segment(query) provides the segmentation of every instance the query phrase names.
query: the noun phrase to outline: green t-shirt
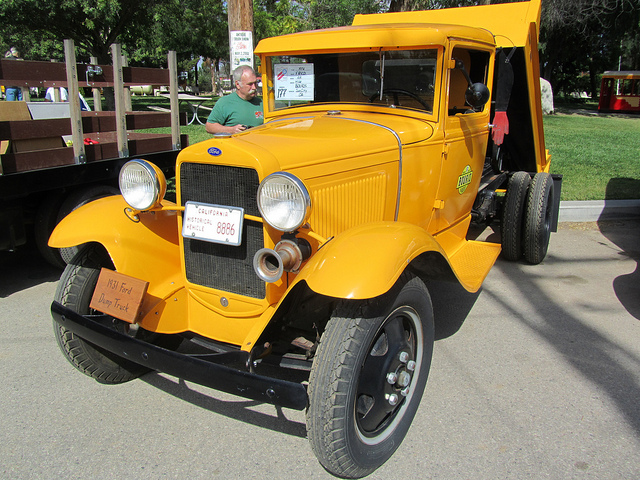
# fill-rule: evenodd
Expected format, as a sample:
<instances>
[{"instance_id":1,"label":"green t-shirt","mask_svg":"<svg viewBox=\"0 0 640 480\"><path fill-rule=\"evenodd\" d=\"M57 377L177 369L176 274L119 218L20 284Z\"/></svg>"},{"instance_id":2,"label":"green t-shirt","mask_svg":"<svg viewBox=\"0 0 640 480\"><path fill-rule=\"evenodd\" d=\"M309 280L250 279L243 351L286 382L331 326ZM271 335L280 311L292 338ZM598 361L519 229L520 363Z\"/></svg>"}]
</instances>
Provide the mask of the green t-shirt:
<instances>
[{"instance_id":1,"label":"green t-shirt","mask_svg":"<svg viewBox=\"0 0 640 480\"><path fill-rule=\"evenodd\" d=\"M220 124L224 126L233 126L241 124L250 127L254 127L263 124L263 114L262 99L258 96L249 101L243 99L238 96L236 91L219 99L214 106L212 111L208 118L208 122Z\"/></svg>"}]
</instances>

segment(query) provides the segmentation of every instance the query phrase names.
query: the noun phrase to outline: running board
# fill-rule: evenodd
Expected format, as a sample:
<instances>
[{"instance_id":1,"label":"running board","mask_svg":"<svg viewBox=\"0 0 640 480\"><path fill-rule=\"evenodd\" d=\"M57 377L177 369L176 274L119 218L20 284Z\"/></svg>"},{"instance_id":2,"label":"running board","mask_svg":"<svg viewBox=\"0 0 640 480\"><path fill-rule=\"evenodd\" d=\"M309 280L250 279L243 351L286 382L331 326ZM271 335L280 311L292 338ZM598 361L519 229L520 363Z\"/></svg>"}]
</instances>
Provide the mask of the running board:
<instances>
[{"instance_id":1,"label":"running board","mask_svg":"<svg viewBox=\"0 0 640 480\"><path fill-rule=\"evenodd\" d=\"M479 289L500 253L501 249L501 244L479 241L466 241L454 254L449 257L449 262L456 276L464 288L470 292L474 293Z\"/></svg>"}]
</instances>

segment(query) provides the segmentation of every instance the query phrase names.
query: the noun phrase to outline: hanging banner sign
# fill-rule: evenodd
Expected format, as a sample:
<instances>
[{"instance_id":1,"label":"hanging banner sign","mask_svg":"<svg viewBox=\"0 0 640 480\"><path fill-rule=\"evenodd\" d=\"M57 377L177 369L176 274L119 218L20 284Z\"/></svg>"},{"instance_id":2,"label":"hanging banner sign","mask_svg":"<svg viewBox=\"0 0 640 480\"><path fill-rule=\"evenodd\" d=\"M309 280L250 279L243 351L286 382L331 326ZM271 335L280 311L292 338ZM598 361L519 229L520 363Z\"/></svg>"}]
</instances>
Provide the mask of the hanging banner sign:
<instances>
[{"instance_id":1,"label":"hanging banner sign","mask_svg":"<svg viewBox=\"0 0 640 480\"><path fill-rule=\"evenodd\" d=\"M253 41L253 33L250 31L230 31L230 46L231 68L232 71L240 65L248 65L253 68L254 64Z\"/></svg>"}]
</instances>

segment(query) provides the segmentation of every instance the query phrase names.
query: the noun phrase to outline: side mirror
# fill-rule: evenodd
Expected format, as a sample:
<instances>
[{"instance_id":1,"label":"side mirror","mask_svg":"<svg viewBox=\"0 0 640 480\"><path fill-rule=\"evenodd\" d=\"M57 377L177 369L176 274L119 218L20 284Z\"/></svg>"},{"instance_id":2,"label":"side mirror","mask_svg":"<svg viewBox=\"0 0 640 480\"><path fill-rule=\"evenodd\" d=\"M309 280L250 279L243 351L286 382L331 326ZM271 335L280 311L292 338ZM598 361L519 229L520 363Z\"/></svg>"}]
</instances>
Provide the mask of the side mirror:
<instances>
[{"instance_id":1,"label":"side mirror","mask_svg":"<svg viewBox=\"0 0 640 480\"><path fill-rule=\"evenodd\" d=\"M467 89L465 93L465 97L466 103L470 106L474 108L480 107L487 103L490 97L490 92L487 86L482 83L477 82L470 85Z\"/></svg>"},{"instance_id":2,"label":"side mirror","mask_svg":"<svg viewBox=\"0 0 640 480\"><path fill-rule=\"evenodd\" d=\"M461 71L463 74L468 84L468 87L465 93L465 99L467 104L473 108L477 108L486 104L490 97L490 92L487 86L482 83L472 83L468 73L465 68L463 61L453 58L454 63L452 67Z\"/></svg>"}]
</instances>

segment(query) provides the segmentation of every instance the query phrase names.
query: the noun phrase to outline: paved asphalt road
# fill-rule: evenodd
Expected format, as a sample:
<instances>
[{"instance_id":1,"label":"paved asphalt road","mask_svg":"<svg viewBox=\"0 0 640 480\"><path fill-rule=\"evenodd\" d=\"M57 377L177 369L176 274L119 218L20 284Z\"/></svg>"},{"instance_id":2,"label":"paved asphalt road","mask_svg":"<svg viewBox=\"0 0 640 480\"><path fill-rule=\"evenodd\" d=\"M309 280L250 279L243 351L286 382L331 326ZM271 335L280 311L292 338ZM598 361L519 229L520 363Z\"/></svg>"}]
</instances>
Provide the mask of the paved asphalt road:
<instances>
[{"instance_id":1,"label":"paved asphalt road","mask_svg":"<svg viewBox=\"0 0 640 480\"><path fill-rule=\"evenodd\" d=\"M553 235L549 254L543 265L533 266L499 260L479 293L472 295L446 284L430 285L439 326L428 388L409 434L395 455L369 478L382 479L640 479L640 221L605 224L562 224L560 232ZM304 413L258 404L155 373L121 386L103 386L74 370L59 352L53 336L48 309L59 273L43 264L33 254L19 255L0 252L0 372L0 479L319 479L332 478L318 465L305 438Z\"/></svg>"}]
</instances>

